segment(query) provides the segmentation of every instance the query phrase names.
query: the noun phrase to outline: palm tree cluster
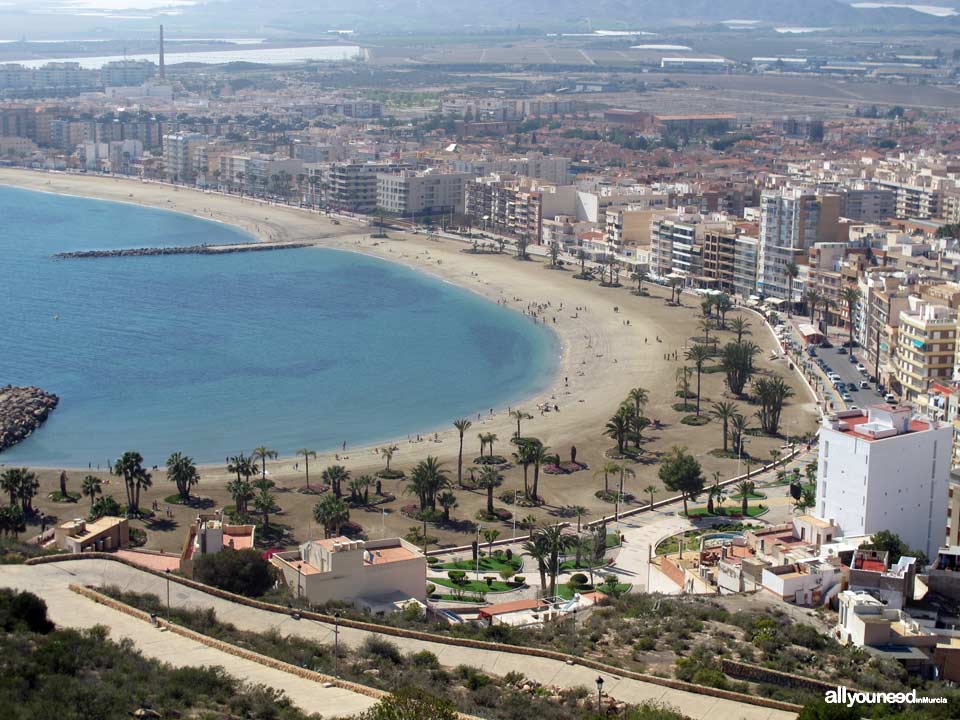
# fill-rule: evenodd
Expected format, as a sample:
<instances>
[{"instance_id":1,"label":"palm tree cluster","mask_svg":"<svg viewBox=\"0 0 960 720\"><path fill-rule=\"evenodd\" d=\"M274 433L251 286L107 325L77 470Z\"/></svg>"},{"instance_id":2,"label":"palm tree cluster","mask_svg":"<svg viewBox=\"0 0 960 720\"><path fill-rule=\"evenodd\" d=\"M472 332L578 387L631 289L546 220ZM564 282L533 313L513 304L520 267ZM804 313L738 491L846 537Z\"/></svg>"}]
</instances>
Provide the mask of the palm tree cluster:
<instances>
[{"instance_id":1,"label":"palm tree cluster","mask_svg":"<svg viewBox=\"0 0 960 720\"><path fill-rule=\"evenodd\" d=\"M755 372L754 359L761 352L759 346L749 341L728 342L721 350L721 366L725 374L728 387L732 393L739 396L743 394L744 387Z\"/></svg>"},{"instance_id":2,"label":"palm tree cluster","mask_svg":"<svg viewBox=\"0 0 960 720\"><path fill-rule=\"evenodd\" d=\"M250 478L259 473L259 468L255 461L241 452L240 454L229 458L227 468L228 472L235 474L237 478L227 483L226 488L233 499L236 514L242 517L247 515L249 502L255 498L254 486Z\"/></svg>"},{"instance_id":3,"label":"palm tree cluster","mask_svg":"<svg viewBox=\"0 0 960 720\"><path fill-rule=\"evenodd\" d=\"M141 491L152 486L152 475L143 467L143 457L138 451L127 451L115 462L112 472L123 480L127 499L128 514L139 515L140 511L139 507Z\"/></svg>"},{"instance_id":4,"label":"palm tree cluster","mask_svg":"<svg viewBox=\"0 0 960 720\"><path fill-rule=\"evenodd\" d=\"M417 496L421 512L428 509L436 513L438 495L443 491L451 487L447 472L437 458L429 455L425 460L419 462L411 471L410 478L404 490L405 493Z\"/></svg>"},{"instance_id":5,"label":"palm tree cluster","mask_svg":"<svg viewBox=\"0 0 960 720\"><path fill-rule=\"evenodd\" d=\"M39 482L34 472L26 468L9 468L0 475L0 490L7 493L9 497L9 507L18 507L23 516L27 516L33 513L32 501L39 489Z\"/></svg>"},{"instance_id":6,"label":"palm tree cluster","mask_svg":"<svg viewBox=\"0 0 960 720\"><path fill-rule=\"evenodd\" d=\"M732 301L726 293L722 293L717 295L708 295L701 303L701 309L705 319L709 319L716 312L717 327L722 328L726 328L726 315L734 306Z\"/></svg>"},{"instance_id":7,"label":"palm tree cluster","mask_svg":"<svg viewBox=\"0 0 960 720\"><path fill-rule=\"evenodd\" d=\"M182 502L189 502L191 489L199 482L200 476L192 458L180 452L174 452L168 458L166 464L168 480L175 483Z\"/></svg>"},{"instance_id":8,"label":"palm tree cluster","mask_svg":"<svg viewBox=\"0 0 960 720\"><path fill-rule=\"evenodd\" d=\"M639 450L643 429L650 425L650 420L644 416L644 409L649 400L649 394L647 390L641 387L635 387L629 391L626 399L622 402L617 411L605 425L604 434L616 441L618 454L623 455L630 440L634 441L635 450Z\"/></svg>"},{"instance_id":9,"label":"palm tree cluster","mask_svg":"<svg viewBox=\"0 0 960 720\"><path fill-rule=\"evenodd\" d=\"M558 456L550 452L550 448L546 446L537 438L521 438L517 444L517 449L513 454L513 460L523 468L524 478L524 497L533 502L539 502L539 481L541 468L546 464L559 464L560 460ZM528 480L528 469L533 466L533 482L531 487Z\"/></svg>"},{"instance_id":10,"label":"palm tree cluster","mask_svg":"<svg viewBox=\"0 0 960 720\"><path fill-rule=\"evenodd\" d=\"M341 498L331 493L324 495L318 503L314 506L313 513L315 521L323 527L325 538L339 536L342 526L349 522L349 507Z\"/></svg>"},{"instance_id":11,"label":"palm tree cluster","mask_svg":"<svg viewBox=\"0 0 960 720\"><path fill-rule=\"evenodd\" d=\"M779 428L781 414L785 401L793 396L794 392L779 375L772 378L760 378L753 384L753 394L761 406L756 415L760 422L763 432L770 435L777 435Z\"/></svg>"},{"instance_id":12,"label":"palm tree cluster","mask_svg":"<svg viewBox=\"0 0 960 720\"><path fill-rule=\"evenodd\" d=\"M524 543L523 550L537 563L541 587L546 596L555 596L556 592L557 578L561 571L562 556L570 552L575 552L575 566L580 567L583 556L588 556L587 568L590 574L590 584L594 585L593 569L602 562L606 548L606 526L602 524L590 533L565 534L563 525L552 525L539 528L532 532L528 541Z\"/></svg>"},{"instance_id":13,"label":"palm tree cluster","mask_svg":"<svg viewBox=\"0 0 960 720\"><path fill-rule=\"evenodd\" d=\"M498 440L498 436L494 433L479 433L478 438L480 441L480 458L493 457L494 443ZM485 455L484 450L489 447L489 453Z\"/></svg>"}]
</instances>

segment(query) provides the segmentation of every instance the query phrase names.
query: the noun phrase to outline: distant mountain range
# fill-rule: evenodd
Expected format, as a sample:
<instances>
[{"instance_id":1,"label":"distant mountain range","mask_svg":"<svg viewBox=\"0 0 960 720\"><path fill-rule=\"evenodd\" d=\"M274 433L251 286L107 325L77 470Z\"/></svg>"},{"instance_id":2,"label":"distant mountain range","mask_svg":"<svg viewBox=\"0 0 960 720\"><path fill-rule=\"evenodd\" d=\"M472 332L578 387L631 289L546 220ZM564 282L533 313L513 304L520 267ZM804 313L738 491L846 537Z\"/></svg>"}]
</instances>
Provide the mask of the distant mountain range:
<instances>
[{"instance_id":1,"label":"distant mountain range","mask_svg":"<svg viewBox=\"0 0 960 720\"><path fill-rule=\"evenodd\" d=\"M939 16L902 7L863 8L838 0L597 0L527 0L523 3L511 0L299 0L212 0L184 9L184 19L205 15L227 21L232 26L249 21L255 27L303 31L338 27L369 29L383 28L459 32L471 30L524 27L552 30L574 31L579 28L638 29L677 24L717 23L733 19L759 21L763 23L836 28L902 26L960 27L960 16ZM941 6L947 14L957 6L954 0L918 0L912 4ZM912 0L872 0L872 4L889 5L910 4Z\"/></svg>"}]
</instances>

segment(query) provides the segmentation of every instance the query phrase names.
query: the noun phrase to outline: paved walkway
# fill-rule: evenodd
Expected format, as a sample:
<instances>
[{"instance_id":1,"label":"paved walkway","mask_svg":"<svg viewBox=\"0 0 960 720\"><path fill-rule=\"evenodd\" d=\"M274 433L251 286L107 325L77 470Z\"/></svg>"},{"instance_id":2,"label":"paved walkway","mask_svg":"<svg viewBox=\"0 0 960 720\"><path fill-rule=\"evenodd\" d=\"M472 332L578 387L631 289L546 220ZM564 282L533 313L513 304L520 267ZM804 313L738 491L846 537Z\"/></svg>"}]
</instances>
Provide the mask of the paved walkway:
<instances>
[{"instance_id":1,"label":"paved walkway","mask_svg":"<svg viewBox=\"0 0 960 720\"><path fill-rule=\"evenodd\" d=\"M110 561L80 561L55 565L29 566L0 566L0 585L33 592L45 599L51 619L58 625L79 628L89 628L99 624L108 627L113 640L129 638L144 655L178 667L221 666L235 677L252 684L263 684L283 691L292 702L307 713L317 713L324 717L337 717L361 713L376 703L374 699L342 688L330 687L223 652L177 634L160 630L143 621L94 602L69 590L68 584L90 584L104 580L108 583L126 584L129 579L136 579L146 589L145 577L155 580L148 586L163 598L164 580ZM128 573L115 573L120 567ZM171 582L171 593L178 586ZM127 578L132 574L140 578Z\"/></svg>"},{"instance_id":2,"label":"paved walkway","mask_svg":"<svg viewBox=\"0 0 960 720\"><path fill-rule=\"evenodd\" d=\"M66 624L102 622L115 628L124 628L123 615L112 611L106 616L99 614L107 611L69 592L66 588L69 583L97 586L113 584L131 591L156 593L162 600L166 598L166 580L115 562L100 560L86 560L31 566L0 566L0 585L28 589L42 596L50 605L54 621ZM564 687L584 686L591 689L598 674L596 670L549 659L389 636L389 640L406 653L424 650L432 651L442 664L449 667L466 664L497 676L516 671L539 682ZM795 714L669 688L651 683L600 673L605 679L604 691L618 700L632 703L655 701L668 704L696 720L787 720ZM171 582L170 586L170 604L180 607L213 609L221 621L232 623L241 629L261 632L274 628L285 634L306 637L324 643L333 643L333 628L326 624L247 607ZM264 679L267 669L257 666L233 670L239 676L287 690L296 703L311 711L328 712L335 704L337 714L356 712L361 704L372 702L345 691L313 687L314 695L306 695L308 689L281 672L270 680ZM238 667L239 659L224 654L216 660L200 654L200 647L177 649L172 646L162 648L164 658L182 664L221 664L229 669ZM381 635L351 628L340 628L340 641L351 647L359 647L368 637ZM150 637L138 620L129 619L136 624L136 632L127 631L138 643L141 636Z\"/></svg>"},{"instance_id":3,"label":"paved walkway","mask_svg":"<svg viewBox=\"0 0 960 720\"><path fill-rule=\"evenodd\" d=\"M635 592L645 591L667 594L679 594L682 589L648 561L653 548L662 538L696 527L691 521L670 511L655 512L651 516L648 512L622 521L620 526L624 541L615 565L606 570L623 578L623 582L633 583Z\"/></svg>"}]
</instances>

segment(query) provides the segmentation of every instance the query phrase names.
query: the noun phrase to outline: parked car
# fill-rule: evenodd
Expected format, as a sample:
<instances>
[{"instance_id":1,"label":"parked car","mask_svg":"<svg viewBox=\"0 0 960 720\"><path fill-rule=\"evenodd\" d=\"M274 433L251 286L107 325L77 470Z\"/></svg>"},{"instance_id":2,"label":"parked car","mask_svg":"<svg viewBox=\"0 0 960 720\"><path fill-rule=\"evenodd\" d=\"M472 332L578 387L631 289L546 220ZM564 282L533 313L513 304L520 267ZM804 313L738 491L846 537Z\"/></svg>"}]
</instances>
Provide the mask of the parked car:
<instances>
[{"instance_id":1,"label":"parked car","mask_svg":"<svg viewBox=\"0 0 960 720\"><path fill-rule=\"evenodd\" d=\"M821 348L826 349L832 348L833 346L830 342L826 340L819 344Z\"/></svg>"},{"instance_id":2,"label":"parked car","mask_svg":"<svg viewBox=\"0 0 960 720\"><path fill-rule=\"evenodd\" d=\"M896 403L897 399L896 398L893 394L887 393L884 397L884 401L891 404Z\"/></svg>"},{"instance_id":3,"label":"parked car","mask_svg":"<svg viewBox=\"0 0 960 720\"><path fill-rule=\"evenodd\" d=\"M841 396L844 402L852 402L853 398L852 397L849 393L843 393L842 396Z\"/></svg>"},{"instance_id":4,"label":"parked car","mask_svg":"<svg viewBox=\"0 0 960 720\"><path fill-rule=\"evenodd\" d=\"M859 385L860 389L865 390L870 390L870 383L864 380L859 383Z\"/></svg>"},{"instance_id":5,"label":"parked car","mask_svg":"<svg viewBox=\"0 0 960 720\"><path fill-rule=\"evenodd\" d=\"M849 352L848 351L845 347L841 347L836 351L841 355L845 355Z\"/></svg>"},{"instance_id":6,"label":"parked car","mask_svg":"<svg viewBox=\"0 0 960 720\"><path fill-rule=\"evenodd\" d=\"M861 363L857 363L857 369L860 373L865 375L867 374L867 370L865 366Z\"/></svg>"},{"instance_id":7,"label":"parked car","mask_svg":"<svg viewBox=\"0 0 960 720\"><path fill-rule=\"evenodd\" d=\"M816 348L812 345L807 348L807 352L810 357L817 357Z\"/></svg>"},{"instance_id":8,"label":"parked car","mask_svg":"<svg viewBox=\"0 0 960 720\"><path fill-rule=\"evenodd\" d=\"M850 392L854 392L858 391L858 384L856 383L850 382L852 383L848 383L847 387Z\"/></svg>"}]
</instances>

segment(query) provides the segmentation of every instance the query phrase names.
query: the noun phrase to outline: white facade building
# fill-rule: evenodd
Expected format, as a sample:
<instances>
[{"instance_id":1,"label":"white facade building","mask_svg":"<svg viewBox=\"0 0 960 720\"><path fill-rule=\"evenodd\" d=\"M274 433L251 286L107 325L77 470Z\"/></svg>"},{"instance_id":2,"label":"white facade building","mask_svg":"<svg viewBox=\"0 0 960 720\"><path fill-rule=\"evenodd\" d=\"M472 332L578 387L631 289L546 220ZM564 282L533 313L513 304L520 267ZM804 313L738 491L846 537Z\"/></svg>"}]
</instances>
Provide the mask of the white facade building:
<instances>
[{"instance_id":1,"label":"white facade building","mask_svg":"<svg viewBox=\"0 0 960 720\"><path fill-rule=\"evenodd\" d=\"M912 406L877 405L866 411L850 410L825 418L820 431L816 514L821 518L835 521L844 537L859 536L887 530L896 534L912 549L921 550L933 558L942 542L947 524L947 503L953 430L947 424L912 418Z\"/></svg>"}]
</instances>

